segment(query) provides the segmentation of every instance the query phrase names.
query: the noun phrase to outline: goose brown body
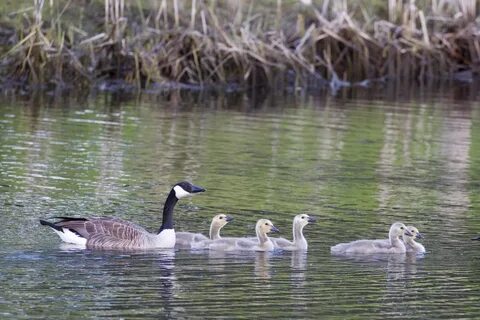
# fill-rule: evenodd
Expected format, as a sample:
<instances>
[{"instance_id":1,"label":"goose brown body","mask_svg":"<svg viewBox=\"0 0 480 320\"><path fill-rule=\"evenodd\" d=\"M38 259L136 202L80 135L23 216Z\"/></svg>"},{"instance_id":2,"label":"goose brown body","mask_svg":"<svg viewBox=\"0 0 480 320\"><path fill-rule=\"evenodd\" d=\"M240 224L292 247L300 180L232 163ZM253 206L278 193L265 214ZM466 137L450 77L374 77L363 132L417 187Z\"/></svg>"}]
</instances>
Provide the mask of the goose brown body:
<instances>
[{"instance_id":1,"label":"goose brown body","mask_svg":"<svg viewBox=\"0 0 480 320\"><path fill-rule=\"evenodd\" d=\"M60 237L64 242L87 246L89 248L118 249L139 249L162 248L172 248L175 244L175 232L173 228L173 210L178 200L184 197L205 191L202 187L195 186L188 182L179 182L171 189L164 206L162 224L158 233L150 233L142 227L123 219L108 217L79 218L69 217L58 217L59 221L53 223L45 220L40 220L41 224L51 227Z\"/></svg>"}]
</instances>

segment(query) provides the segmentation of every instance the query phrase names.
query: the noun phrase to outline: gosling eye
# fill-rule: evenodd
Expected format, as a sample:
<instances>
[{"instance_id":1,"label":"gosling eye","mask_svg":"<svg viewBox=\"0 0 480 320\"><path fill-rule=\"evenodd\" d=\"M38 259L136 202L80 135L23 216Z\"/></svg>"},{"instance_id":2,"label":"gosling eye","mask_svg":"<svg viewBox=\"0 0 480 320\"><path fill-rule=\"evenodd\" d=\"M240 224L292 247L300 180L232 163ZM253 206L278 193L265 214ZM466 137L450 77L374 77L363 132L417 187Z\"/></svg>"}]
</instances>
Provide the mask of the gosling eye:
<instances>
[{"instance_id":1,"label":"gosling eye","mask_svg":"<svg viewBox=\"0 0 480 320\"><path fill-rule=\"evenodd\" d=\"M220 215L219 219L223 219L222 215L221 217Z\"/></svg>"},{"instance_id":2,"label":"gosling eye","mask_svg":"<svg viewBox=\"0 0 480 320\"><path fill-rule=\"evenodd\" d=\"M401 230L404 230L404 227L400 227Z\"/></svg>"},{"instance_id":3,"label":"gosling eye","mask_svg":"<svg viewBox=\"0 0 480 320\"><path fill-rule=\"evenodd\" d=\"M264 224L267 226L270 224L266 223Z\"/></svg>"},{"instance_id":4,"label":"gosling eye","mask_svg":"<svg viewBox=\"0 0 480 320\"><path fill-rule=\"evenodd\" d=\"M300 218L305 219L305 217L303 216Z\"/></svg>"}]
</instances>

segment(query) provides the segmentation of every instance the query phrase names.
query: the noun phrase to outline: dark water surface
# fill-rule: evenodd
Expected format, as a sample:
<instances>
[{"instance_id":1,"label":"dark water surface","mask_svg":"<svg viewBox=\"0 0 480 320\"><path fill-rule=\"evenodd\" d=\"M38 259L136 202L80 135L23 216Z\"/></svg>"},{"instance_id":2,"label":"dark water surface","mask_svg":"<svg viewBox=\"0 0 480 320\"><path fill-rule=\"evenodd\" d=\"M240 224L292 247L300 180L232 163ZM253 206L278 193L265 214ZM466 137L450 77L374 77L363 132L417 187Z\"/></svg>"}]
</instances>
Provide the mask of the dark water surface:
<instances>
[{"instance_id":1,"label":"dark water surface","mask_svg":"<svg viewBox=\"0 0 480 320\"><path fill-rule=\"evenodd\" d=\"M3 98L0 107L0 318L97 318L173 317L265 318L392 319L480 319L480 243L469 239L480 234L480 101L474 92L443 93L405 97L386 98L378 94L331 97L293 96L268 98L259 102L249 95L192 100L178 95L116 99L111 96L87 96L80 102L40 100L30 101ZM62 245L55 234L38 223L39 218L53 216L116 216L138 223L153 231L159 229L161 208L172 183L186 179L206 188L208 192L180 202L175 211L176 230L207 233L211 217L219 212L231 215L236 219L222 230L224 235L252 235L256 219L267 216L282 230L281 236L291 238L291 218L300 212L317 216L318 224L306 226L305 233L310 245L308 253L221 253L181 250L134 252L77 250ZM384 238L394 220L414 225L425 235L426 256L398 255L342 258L329 255L330 245L361 238Z\"/></svg>"}]
</instances>

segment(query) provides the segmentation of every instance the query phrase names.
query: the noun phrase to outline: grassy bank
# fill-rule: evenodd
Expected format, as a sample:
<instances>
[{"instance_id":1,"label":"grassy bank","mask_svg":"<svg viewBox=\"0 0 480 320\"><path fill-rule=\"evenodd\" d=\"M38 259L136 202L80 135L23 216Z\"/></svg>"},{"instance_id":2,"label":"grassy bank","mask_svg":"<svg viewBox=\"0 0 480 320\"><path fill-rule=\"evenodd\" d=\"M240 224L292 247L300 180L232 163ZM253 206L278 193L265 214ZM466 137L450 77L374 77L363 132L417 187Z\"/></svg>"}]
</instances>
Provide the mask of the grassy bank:
<instances>
[{"instance_id":1,"label":"grassy bank","mask_svg":"<svg viewBox=\"0 0 480 320\"><path fill-rule=\"evenodd\" d=\"M386 1L350 1L334 0L315 1L310 5L295 1L272 0L268 1L162 0L144 1L105 0L53 1L34 0L3 4L0 25L0 75L3 88L26 89L39 86L64 88L117 83L135 88L191 86L220 86L237 87L322 84L338 87L366 80L383 79L425 80L443 78L456 78L468 80L478 71L480 58L480 26L477 18L477 4L476 0Z\"/></svg>"}]
</instances>

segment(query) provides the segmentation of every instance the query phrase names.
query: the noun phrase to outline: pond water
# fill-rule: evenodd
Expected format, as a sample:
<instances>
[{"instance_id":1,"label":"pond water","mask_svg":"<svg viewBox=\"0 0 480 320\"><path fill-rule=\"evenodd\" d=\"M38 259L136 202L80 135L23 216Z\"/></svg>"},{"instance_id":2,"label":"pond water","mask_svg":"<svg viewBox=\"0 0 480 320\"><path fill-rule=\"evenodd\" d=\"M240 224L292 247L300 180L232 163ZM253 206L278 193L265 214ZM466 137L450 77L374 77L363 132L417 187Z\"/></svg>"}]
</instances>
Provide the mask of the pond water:
<instances>
[{"instance_id":1,"label":"pond water","mask_svg":"<svg viewBox=\"0 0 480 320\"><path fill-rule=\"evenodd\" d=\"M0 318L132 318L137 317L170 318L270 318L473 319L480 318L480 242L469 240L480 233L480 103L476 91L461 88L411 96L368 91L351 92L335 97L328 95L272 95L265 97L235 94L211 97L190 93L174 93L157 96L88 95L80 99L44 97L4 98L0 105ZM181 250L132 252L77 250L61 245L59 238L49 229L39 225L38 218L58 216L114 216L133 221L154 232L159 227L162 205L172 184L185 179L208 189L206 193L180 201L175 210L175 230L207 233L211 217L219 212L231 215L236 219L222 230L224 235L251 236L257 218L268 217L281 231L280 236L291 238L291 218L300 212L318 217L317 223L304 228L309 244L308 253L227 253ZM334 244L361 238L386 238L390 224L396 220L415 225L425 236L426 255L387 255L346 258L331 256L329 249Z\"/></svg>"}]
</instances>

